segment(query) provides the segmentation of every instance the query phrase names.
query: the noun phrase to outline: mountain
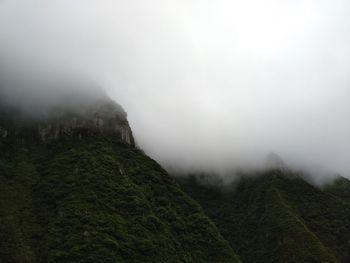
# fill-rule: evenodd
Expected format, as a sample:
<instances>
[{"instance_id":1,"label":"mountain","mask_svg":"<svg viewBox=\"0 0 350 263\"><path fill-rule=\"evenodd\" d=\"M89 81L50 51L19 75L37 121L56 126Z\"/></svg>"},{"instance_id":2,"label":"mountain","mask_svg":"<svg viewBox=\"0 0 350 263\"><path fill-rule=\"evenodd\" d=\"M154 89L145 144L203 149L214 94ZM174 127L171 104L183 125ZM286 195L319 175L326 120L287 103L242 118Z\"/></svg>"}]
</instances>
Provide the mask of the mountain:
<instances>
[{"instance_id":1,"label":"mountain","mask_svg":"<svg viewBox=\"0 0 350 263\"><path fill-rule=\"evenodd\" d=\"M160 262L239 262L238 258L211 220L205 215L199 204L182 191L177 183L162 167L136 147L125 113L119 105L109 99L87 104L75 103L69 104L75 107L54 107L44 114L36 115L41 110L37 108L34 114L11 105L2 105L0 115L0 262L6 263L59 262L71 263L82 262Z\"/></svg>"},{"instance_id":2,"label":"mountain","mask_svg":"<svg viewBox=\"0 0 350 263\"><path fill-rule=\"evenodd\" d=\"M283 263L308 262L340 262L345 263L350 262L350 203L348 198L350 193L349 182L346 178L340 178L324 189L317 188L306 181L297 173L283 169L271 169L271 170L253 175L245 175L229 185L220 184L220 180L214 176L201 176L179 177L178 180L183 190L200 203L209 217L215 222L222 234L230 243L232 247L238 254L243 262L279 262Z\"/></svg>"}]
</instances>

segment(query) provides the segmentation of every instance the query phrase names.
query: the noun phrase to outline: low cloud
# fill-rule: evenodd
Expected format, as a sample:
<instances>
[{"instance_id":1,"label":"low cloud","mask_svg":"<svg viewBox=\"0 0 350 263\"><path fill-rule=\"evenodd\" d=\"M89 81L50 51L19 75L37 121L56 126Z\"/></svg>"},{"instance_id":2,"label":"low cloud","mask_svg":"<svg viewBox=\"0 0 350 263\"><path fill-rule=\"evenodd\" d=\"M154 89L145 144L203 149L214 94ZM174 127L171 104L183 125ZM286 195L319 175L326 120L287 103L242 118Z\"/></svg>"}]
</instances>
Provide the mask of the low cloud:
<instances>
[{"instance_id":1,"label":"low cloud","mask_svg":"<svg viewBox=\"0 0 350 263\"><path fill-rule=\"evenodd\" d=\"M203 0L172 1L154 0L146 1L78 0L74 1L14 0L1 0L0 5L0 49L1 67L16 74L30 69L45 75L49 72L65 71L74 73L105 88L110 96L122 105L128 113L130 122L139 144L146 152L166 166L188 170L192 169L226 171L241 167L259 167L265 163L266 157L271 151L277 153L291 166L313 167L350 177L349 151L350 147L350 90L350 21L348 17L350 10L350 3L344 0L328 1L280 1L274 0L262 2L257 0L239 1L220 0L215 2ZM50 95L58 87L49 89ZM28 86L27 93L34 93ZM83 87L82 94L87 92Z\"/></svg>"}]
</instances>

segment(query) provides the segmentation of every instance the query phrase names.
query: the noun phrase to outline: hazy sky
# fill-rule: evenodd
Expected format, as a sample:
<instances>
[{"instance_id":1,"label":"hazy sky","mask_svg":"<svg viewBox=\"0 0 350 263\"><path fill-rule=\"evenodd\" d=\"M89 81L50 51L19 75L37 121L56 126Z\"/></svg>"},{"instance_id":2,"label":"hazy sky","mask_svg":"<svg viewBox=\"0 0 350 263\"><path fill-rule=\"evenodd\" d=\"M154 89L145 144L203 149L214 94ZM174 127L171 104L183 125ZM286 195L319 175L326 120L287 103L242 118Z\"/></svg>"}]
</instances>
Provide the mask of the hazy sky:
<instances>
[{"instance_id":1,"label":"hazy sky","mask_svg":"<svg viewBox=\"0 0 350 263\"><path fill-rule=\"evenodd\" d=\"M227 169L239 166L259 166L270 152L277 152L289 164L318 166L350 176L350 0L215 0L127 0L0 0L0 57L3 66L25 71L28 66L42 72L64 68L88 77L103 86L113 98L125 108L138 143L149 154L163 164L189 168Z\"/></svg>"}]
</instances>

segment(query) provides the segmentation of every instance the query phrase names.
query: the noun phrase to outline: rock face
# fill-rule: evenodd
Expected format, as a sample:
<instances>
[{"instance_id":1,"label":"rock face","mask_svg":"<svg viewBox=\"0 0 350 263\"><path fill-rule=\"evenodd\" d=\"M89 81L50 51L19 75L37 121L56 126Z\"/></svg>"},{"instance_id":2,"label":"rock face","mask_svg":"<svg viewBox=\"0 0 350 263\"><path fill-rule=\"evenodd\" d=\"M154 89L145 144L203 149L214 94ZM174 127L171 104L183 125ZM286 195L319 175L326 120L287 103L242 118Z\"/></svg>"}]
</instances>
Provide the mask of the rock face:
<instances>
[{"instance_id":1,"label":"rock face","mask_svg":"<svg viewBox=\"0 0 350 263\"><path fill-rule=\"evenodd\" d=\"M9 110L2 107L2 117L0 120L0 137L4 138L13 137L21 140L32 139L36 139L45 142L56 140L63 136L72 136L81 139L85 136L93 134L99 134L112 135L124 142L130 145L134 146L134 140L131 129L128 123L126 113L119 104L109 99L106 99L96 102L91 105L82 105L72 108L57 108L51 109L46 113L39 117L33 116L28 117L25 112L16 111L16 114L8 114Z\"/></svg>"}]
</instances>

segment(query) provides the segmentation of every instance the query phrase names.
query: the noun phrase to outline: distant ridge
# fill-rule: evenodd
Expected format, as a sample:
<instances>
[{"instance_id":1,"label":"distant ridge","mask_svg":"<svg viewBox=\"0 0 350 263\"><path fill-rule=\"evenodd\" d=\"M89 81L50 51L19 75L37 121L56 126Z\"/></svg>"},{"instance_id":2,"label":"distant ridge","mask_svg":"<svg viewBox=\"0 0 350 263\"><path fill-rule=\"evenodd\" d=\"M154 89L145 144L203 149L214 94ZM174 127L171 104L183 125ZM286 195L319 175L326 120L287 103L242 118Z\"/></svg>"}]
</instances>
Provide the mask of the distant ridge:
<instances>
[{"instance_id":1,"label":"distant ridge","mask_svg":"<svg viewBox=\"0 0 350 263\"><path fill-rule=\"evenodd\" d=\"M286 169L274 169L264 172L242 177L230 185L223 185L209 184L194 176L177 178L183 190L201 204L207 214L216 224L221 232L244 262L254 263L273 262L293 263L298 262L325 262L337 262L346 263L350 262L350 203L348 197L350 193L349 181L344 178L340 178L331 185L322 190L311 185L298 174Z\"/></svg>"}]
</instances>

